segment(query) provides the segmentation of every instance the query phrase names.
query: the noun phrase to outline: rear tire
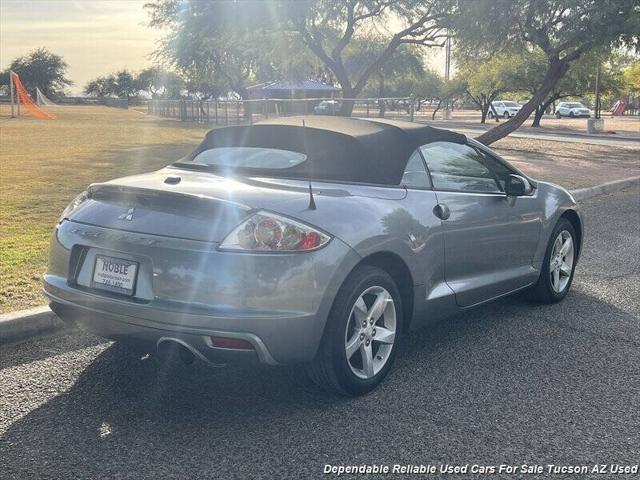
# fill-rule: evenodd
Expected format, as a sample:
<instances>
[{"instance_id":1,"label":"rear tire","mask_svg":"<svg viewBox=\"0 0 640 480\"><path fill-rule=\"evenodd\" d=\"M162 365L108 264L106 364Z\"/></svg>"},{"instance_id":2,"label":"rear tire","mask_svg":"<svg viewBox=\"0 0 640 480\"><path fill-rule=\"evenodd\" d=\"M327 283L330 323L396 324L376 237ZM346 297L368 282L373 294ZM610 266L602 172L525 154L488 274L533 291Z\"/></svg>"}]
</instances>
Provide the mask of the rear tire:
<instances>
[{"instance_id":1,"label":"rear tire","mask_svg":"<svg viewBox=\"0 0 640 480\"><path fill-rule=\"evenodd\" d=\"M403 314L400 294L395 283L388 273L376 267L370 266L359 266L351 273L339 291L333 304L316 358L307 367L307 373L311 380L319 386L339 394L354 396L365 394L375 388L385 377L391 368L398 350L403 326Z\"/></svg>"},{"instance_id":2,"label":"rear tire","mask_svg":"<svg viewBox=\"0 0 640 480\"><path fill-rule=\"evenodd\" d=\"M565 218L561 218L556 225L551 235L546 251L539 279L530 291L531 297L535 300L542 303L555 303L561 301L567 294L571 286L577 261L577 237L572 224ZM565 245L567 241L567 251L563 252L561 247Z\"/></svg>"}]
</instances>

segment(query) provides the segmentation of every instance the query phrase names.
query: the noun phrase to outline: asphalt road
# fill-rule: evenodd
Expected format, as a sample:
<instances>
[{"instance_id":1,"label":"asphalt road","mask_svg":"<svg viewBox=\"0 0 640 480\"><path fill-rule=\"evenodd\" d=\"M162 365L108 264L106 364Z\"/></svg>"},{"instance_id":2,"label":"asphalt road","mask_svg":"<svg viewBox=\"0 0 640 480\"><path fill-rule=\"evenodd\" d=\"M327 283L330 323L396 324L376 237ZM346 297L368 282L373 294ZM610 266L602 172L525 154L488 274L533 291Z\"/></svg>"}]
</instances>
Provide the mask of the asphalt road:
<instances>
[{"instance_id":1,"label":"asphalt road","mask_svg":"<svg viewBox=\"0 0 640 480\"><path fill-rule=\"evenodd\" d=\"M43 339L2 350L0 358L0 475L3 479L52 478L302 478L319 477L325 464L521 464L637 464L640 460L640 186L592 199L584 203L587 239L571 293L560 305L538 306L518 297L504 299L410 336L393 371L381 387L364 398L344 399L316 391L293 369L210 368L203 365L160 367L154 359L138 360L119 347L84 334Z\"/></svg>"}]
</instances>

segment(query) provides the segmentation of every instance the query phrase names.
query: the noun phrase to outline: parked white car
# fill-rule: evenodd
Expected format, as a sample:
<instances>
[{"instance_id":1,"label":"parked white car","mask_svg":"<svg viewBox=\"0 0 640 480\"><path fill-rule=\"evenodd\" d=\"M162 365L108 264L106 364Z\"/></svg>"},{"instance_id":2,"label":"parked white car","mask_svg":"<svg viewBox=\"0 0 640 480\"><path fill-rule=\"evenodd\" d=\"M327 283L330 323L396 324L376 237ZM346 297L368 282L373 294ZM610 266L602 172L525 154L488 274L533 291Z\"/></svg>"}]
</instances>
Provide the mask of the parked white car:
<instances>
[{"instance_id":1,"label":"parked white car","mask_svg":"<svg viewBox=\"0 0 640 480\"><path fill-rule=\"evenodd\" d=\"M560 102L556 108L555 114L556 118L560 118L566 116L573 118L581 117L585 117L589 118L591 115L591 110L579 102Z\"/></svg>"},{"instance_id":2,"label":"parked white car","mask_svg":"<svg viewBox=\"0 0 640 480\"><path fill-rule=\"evenodd\" d=\"M491 103L499 117L509 118L517 113L523 107L515 101L495 101ZM493 118L493 113L490 109L488 113L489 118Z\"/></svg>"},{"instance_id":3,"label":"parked white car","mask_svg":"<svg viewBox=\"0 0 640 480\"><path fill-rule=\"evenodd\" d=\"M341 106L340 102L336 100L324 100L326 101L321 101L318 105L314 107L314 113L317 115L336 115L340 112Z\"/></svg>"}]
</instances>

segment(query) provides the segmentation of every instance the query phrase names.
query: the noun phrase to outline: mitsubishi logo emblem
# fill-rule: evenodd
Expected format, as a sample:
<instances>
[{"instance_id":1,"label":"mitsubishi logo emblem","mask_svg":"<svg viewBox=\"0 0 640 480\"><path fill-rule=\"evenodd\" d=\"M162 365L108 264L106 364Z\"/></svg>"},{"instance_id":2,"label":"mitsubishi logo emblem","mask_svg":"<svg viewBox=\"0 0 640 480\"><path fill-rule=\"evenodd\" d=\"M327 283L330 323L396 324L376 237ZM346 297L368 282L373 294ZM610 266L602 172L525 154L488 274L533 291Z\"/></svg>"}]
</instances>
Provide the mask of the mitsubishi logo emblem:
<instances>
[{"instance_id":1,"label":"mitsubishi logo emblem","mask_svg":"<svg viewBox=\"0 0 640 480\"><path fill-rule=\"evenodd\" d=\"M134 208L130 208L127 212L122 214L118 216L118 219L123 220L132 221L133 217Z\"/></svg>"}]
</instances>

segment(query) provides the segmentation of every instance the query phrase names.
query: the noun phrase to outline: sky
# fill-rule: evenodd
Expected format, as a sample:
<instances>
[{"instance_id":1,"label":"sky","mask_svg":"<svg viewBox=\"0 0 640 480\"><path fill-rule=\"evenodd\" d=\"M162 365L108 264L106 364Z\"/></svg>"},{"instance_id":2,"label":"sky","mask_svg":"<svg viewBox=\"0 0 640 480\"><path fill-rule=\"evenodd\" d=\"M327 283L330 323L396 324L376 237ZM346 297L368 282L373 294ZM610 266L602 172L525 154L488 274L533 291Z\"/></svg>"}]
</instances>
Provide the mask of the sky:
<instances>
[{"instance_id":1,"label":"sky","mask_svg":"<svg viewBox=\"0 0 640 480\"><path fill-rule=\"evenodd\" d=\"M165 32L147 27L148 17L142 6L150 0L0 0L0 70L4 70L16 57L23 55L36 48L44 46L54 53L63 56L69 67L67 75L75 84L68 89L72 95L80 94L86 83L95 77L108 74L123 68L138 71L153 64L150 55ZM429 49L426 62L439 73L444 74L444 57L440 48Z\"/></svg>"},{"instance_id":2,"label":"sky","mask_svg":"<svg viewBox=\"0 0 640 480\"><path fill-rule=\"evenodd\" d=\"M163 32L146 26L148 18L143 6L149 0L0 0L0 69L4 69L17 57L42 46L63 57L69 65L68 76L74 83L69 92L78 95L88 81L100 75L104 75L123 68L137 71L153 63L149 56L154 51L156 43L162 36Z\"/></svg>"}]
</instances>

